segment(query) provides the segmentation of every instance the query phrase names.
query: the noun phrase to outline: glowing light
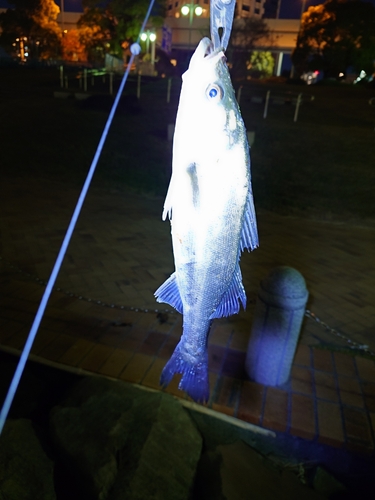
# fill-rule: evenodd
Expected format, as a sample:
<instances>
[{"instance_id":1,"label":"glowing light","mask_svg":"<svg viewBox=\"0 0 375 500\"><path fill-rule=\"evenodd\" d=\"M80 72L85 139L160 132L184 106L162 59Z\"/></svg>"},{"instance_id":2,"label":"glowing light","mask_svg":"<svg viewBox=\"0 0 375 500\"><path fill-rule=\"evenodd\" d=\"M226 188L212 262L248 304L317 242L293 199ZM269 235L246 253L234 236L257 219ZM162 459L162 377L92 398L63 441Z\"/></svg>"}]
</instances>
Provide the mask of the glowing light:
<instances>
[{"instance_id":1,"label":"glowing light","mask_svg":"<svg viewBox=\"0 0 375 500\"><path fill-rule=\"evenodd\" d=\"M353 83L355 84L357 83L366 77L367 73L363 70L362 69L359 75L354 81Z\"/></svg>"},{"instance_id":2,"label":"glowing light","mask_svg":"<svg viewBox=\"0 0 375 500\"><path fill-rule=\"evenodd\" d=\"M341 71L339 74L339 77L343 77L344 75L343 71L342 73Z\"/></svg>"},{"instance_id":3,"label":"glowing light","mask_svg":"<svg viewBox=\"0 0 375 500\"><path fill-rule=\"evenodd\" d=\"M142 41L146 41L147 39L147 35L146 33L142 33L140 38L141 38Z\"/></svg>"},{"instance_id":4,"label":"glowing light","mask_svg":"<svg viewBox=\"0 0 375 500\"><path fill-rule=\"evenodd\" d=\"M203 11L203 8L199 6L198 5L195 9L195 14L198 16L202 15Z\"/></svg>"},{"instance_id":5,"label":"glowing light","mask_svg":"<svg viewBox=\"0 0 375 500\"><path fill-rule=\"evenodd\" d=\"M188 6L186 5L184 5L181 9L181 13L186 16L187 15L188 15L190 10Z\"/></svg>"},{"instance_id":6,"label":"glowing light","mask_svg":"<svg viewBox=\"0 0 375 500\"><path fill-rule=\"evenodd\" d=\"M153 42L156 40L156 35L155 33L151 33L149 36L150 41Z\"/></svg>"}]
</instances>

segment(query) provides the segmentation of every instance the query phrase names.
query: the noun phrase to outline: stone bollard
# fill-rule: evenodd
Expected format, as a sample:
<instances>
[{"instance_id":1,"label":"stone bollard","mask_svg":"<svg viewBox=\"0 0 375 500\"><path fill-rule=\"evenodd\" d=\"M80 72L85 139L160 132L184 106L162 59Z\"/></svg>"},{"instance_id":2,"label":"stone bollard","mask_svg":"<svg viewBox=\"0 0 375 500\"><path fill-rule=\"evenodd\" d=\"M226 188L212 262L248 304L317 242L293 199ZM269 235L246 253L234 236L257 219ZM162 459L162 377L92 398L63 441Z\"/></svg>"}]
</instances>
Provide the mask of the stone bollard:
<instances>
[{"instance_id":1,"label":"stone bollard","mask_svg":"<svg viewBox=\"0 0 375 500\"><path fill-rule=\"evenodd\" d=\"M286 266L282 266L274 269L261 283L256 306L254 319L246 357L246 372L251 379L264 385L279 386L285 383L289 379L291 368L304 315L308 294L303 276L295 269Z\"/></svg>"}]
</instances>

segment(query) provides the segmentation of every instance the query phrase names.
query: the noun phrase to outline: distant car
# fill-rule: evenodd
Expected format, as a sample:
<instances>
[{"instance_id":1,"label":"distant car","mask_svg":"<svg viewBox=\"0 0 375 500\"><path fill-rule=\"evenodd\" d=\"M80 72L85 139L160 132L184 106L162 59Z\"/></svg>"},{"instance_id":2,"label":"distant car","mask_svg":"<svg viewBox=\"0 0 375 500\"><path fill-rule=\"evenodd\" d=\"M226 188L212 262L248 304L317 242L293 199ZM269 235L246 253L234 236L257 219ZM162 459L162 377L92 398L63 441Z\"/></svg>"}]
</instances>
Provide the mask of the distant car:
<instances>
[{"instance_id":1,"label":"distant car","mask_svg":"<svg viewBox=\"0 0 375 500\"><path fill-rule=\"evenodd\" d=\"M306 83L308 85L314 84L318 81L320 74L320 72L316 70L317 71L312 71L306 72L301 75L301 79L303 79Z\"/></svg>"}]
</instances>

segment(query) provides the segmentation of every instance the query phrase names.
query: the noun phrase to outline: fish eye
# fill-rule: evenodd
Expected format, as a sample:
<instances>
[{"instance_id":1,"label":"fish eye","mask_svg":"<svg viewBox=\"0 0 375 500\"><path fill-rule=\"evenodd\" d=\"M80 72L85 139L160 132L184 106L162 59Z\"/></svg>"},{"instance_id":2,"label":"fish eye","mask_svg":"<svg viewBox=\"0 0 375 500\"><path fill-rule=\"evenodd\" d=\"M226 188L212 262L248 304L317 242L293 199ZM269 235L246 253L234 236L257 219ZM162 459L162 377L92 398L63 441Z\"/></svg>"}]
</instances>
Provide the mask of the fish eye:
<instances>
[{"instance_id":1,"label":"fish eye","mask_svg":"<svg viewBox=\"0 0 375 500\"><path fill-rule=\"evenodd\" d=\"M208 86L206 90L206 95L209 100L220 100L223 98L223 94L224 94L223 90L220 86L215 84L212 84Z\"/></svg>"}]
</instances>

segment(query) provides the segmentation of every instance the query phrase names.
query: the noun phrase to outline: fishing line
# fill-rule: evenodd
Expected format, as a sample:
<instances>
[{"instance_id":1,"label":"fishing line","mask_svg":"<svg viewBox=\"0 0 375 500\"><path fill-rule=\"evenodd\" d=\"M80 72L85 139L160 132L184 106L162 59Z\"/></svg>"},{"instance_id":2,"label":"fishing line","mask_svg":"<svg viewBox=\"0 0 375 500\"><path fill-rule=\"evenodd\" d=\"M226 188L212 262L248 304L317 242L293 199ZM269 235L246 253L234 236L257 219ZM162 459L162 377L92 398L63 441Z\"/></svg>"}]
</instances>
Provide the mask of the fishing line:
<instances>
[{"instance_id":1,"label":"fishing line","mask_svg":"<svg viewBox=\"0 0 375 500\"><path fill-rule=\"evenodd\" d=\"M155 0L151 0L137 39L137 42L131 46L131 50L132 54L121 82L115 99L109 115L96 151L69 225L53 268L40 304L20 358L1 410L0 415L0 436L2 431L21 378L27 360L44 314L45 310L63 261L67 248L69 244L78 218L99 159L111 124L119 101L135 57L140 51L139 41L141 35L144 30L154 4Z\"/></svg>"}]
</instances>

